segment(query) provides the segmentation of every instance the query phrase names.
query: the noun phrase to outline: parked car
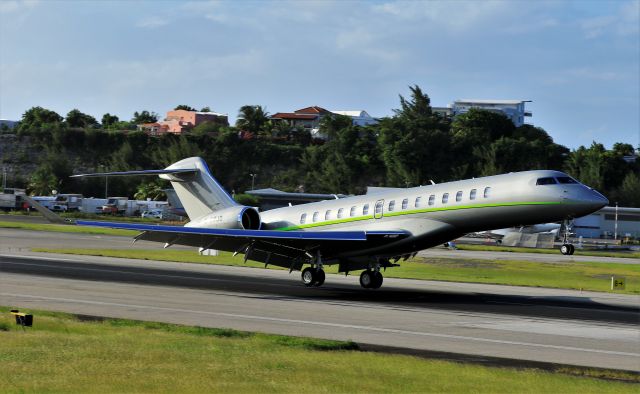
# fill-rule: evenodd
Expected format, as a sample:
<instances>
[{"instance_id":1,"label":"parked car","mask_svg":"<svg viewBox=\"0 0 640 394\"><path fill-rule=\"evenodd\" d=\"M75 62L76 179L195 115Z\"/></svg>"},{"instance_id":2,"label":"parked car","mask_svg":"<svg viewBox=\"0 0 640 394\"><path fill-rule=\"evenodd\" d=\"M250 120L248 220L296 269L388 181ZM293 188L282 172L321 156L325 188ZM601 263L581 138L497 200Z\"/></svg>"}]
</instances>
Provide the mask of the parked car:
<instances>
[{"instance_id":1,"label":"parked car","mask_svg":"<svg viewBox=\"0 0 640 394\"><path fill-rule=\"evenodd\" d=\"M154 210L152 210L144 211L141 215L142 218L147 218L162 219L163 217L163 215L162 210L156 209Z\"/></svg>"}]
</instances>

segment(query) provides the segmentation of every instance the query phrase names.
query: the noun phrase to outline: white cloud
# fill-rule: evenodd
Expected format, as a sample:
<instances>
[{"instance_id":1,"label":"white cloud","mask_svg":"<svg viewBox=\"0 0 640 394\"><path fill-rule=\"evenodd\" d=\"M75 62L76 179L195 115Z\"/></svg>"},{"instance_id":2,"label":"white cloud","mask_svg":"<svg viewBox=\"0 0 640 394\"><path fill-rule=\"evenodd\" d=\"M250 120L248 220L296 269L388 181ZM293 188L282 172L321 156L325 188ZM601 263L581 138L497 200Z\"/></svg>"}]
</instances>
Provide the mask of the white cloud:
<instances>
[{"instance_id":1,"label":"white cloud","mask_svg":"<svg viewBox=\"0 0 640 394\"><path fill-rule=\"evenodd\" d=\"M136 26L142 28L149 28L151 29L156 28L167 25L169 22L165 19L158 16L149 16L142 19L136 23Z\"/></svg>"},{"instance_id":2,"label":"white cloud","mask_svg":"<svg viewBox=\"0 0 640 394\"><path fill-rule=\"evenodd\" d=\"M580 21L580 25L586 38L592 39L611 33L623 36L632 35L638 35L640 32L640 1L636 0L624 3L619 7L618 12L608 15L603 15L591 18L584 19Z\"/></svg>"},{"instance_id":3,"label":"white cloud","mask_svg":"<svg viewBox=\"0 0 640 394\"><path fill-rule=\"evenodd\" d=\"M18 12L27 9L31 9L38 5L40 1L38 0L0 0L0 13L5 13Z\"/></svg>"}]
</instances>

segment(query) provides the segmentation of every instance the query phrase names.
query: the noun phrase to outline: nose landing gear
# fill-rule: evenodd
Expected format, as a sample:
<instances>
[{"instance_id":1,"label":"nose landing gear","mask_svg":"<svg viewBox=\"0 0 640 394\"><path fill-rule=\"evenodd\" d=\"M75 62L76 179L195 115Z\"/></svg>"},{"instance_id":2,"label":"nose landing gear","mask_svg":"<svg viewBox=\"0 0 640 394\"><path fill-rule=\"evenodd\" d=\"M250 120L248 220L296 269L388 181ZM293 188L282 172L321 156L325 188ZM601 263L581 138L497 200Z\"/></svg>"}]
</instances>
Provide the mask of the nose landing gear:
<instances>
[{"instance_id":1,"label":"nose landing gear","mask_svg":"<svg viewBox=\"0 0 640 394\"><path fill-rule=\"evenodd\" d=\"M563 224L564 228L563 241L563 243L560 249L561 254L566 255L573 255L575 251L575 247L569 242L570 228L572 226L572 222L574 222L570 219L566 219Z\"/></svg>"}]
</instances>

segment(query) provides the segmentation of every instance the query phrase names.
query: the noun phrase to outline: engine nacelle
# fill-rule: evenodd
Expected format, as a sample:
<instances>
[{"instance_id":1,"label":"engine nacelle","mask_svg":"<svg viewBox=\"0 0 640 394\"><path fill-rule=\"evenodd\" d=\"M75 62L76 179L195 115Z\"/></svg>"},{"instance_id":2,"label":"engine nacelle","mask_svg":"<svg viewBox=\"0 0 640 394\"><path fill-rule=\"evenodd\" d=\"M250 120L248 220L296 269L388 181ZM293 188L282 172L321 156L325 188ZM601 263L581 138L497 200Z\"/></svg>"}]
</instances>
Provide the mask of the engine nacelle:
<instances>
[{"instance_id":1,"label":"engine nacelle","mask_svg":"<svg viewBox=\"0 0 640 394\"><path fill-rule=\"evenodd\" d=\"M237 206L216 211L192 221L185 226L188 227L211 228L236 229L257 230L261 228L261 222L260 215L256 208L245 206Z\"/></svg>"}]
</instances>

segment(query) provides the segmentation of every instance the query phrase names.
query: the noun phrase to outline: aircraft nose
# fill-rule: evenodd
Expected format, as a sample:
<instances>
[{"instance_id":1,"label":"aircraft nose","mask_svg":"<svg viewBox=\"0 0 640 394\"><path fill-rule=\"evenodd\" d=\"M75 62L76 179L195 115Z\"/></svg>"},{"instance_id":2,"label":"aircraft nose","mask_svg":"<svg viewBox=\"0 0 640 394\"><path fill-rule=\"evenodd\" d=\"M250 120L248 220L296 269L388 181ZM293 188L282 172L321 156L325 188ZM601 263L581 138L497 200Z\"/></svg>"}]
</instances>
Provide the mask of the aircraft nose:
<instances>
[{"instance_id":1,"label":"aircraft nose","mask_svg":"<svg viewBox=\"0 0 640 394\"><path fill-rule=\"evenodd\" d=\"M600 209L609 204L609 200L603 195L594 189L590 189L585 199L585 203L589 205L594 211Z\"/></svg>"}]
</instances>

